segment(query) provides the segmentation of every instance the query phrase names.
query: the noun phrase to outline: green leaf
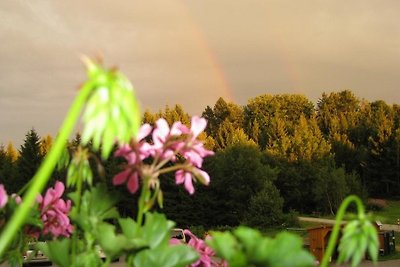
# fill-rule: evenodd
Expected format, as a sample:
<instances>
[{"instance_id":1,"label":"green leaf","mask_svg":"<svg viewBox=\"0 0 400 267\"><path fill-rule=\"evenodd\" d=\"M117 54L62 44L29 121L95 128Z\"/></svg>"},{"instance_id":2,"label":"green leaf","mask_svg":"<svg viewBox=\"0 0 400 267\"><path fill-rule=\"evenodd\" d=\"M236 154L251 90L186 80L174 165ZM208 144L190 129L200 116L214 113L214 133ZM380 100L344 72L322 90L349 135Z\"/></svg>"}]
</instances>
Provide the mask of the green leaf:
<instances>
[{"instance_id":1,"label":"green leaf","mask_svg":"<svg viewBox=\"0 0 400 267\"><path fill-rule=\"evenodd\" d=\"M88 160L89 156L89 152L88 149L83 148L79 146L76 152L74 153L73 158L69 166L67 174L67 185L70 186L74 186L78 183L86 182L90 185L92 185L92 178L93 176L91 168Z\"/></svg>"},{"instance_id":2,"label":"green leaf","mask_svg":"<svg viewBox=\"0 0 400 267\"><path fill-rule=\"evenodd\" d=\"M57 163L57 170L60 171L65 168L67 168L70 160L70 157L69 152L67 147L65 146Z\"/></svg>"},{"instance_id":3,"label":"green leaf","mask_svg":"<svg viewBox=\"0 0 400 267\"><path fill-rule=\"evenodd\" d=\"M141 236L141 229L140 227L133 219L129 218L121 218L118 220L121 227L122 232L128 239L132 238L136 238L139 236Z\"/></svg>"},{"instance_id":4,"label":"green leaf","mask_svg":"<svg viewBox=\"0 0 400 267\"><path fill-rule=\"evenodd\" d=\"M214 250L218 256L226 260L230 266L275 266L280 267L285 266L289 267L296 266L313 266L315 261L313 256L303 248L302 239L295 235L284 232L278 234L275 239L263 236L259 231L245 227L240 227L234 231L234 235L228 232L224 233L217 232L212 234L212 240L206 241Z\"/></svg>"},{"instance_id":5,"label":"green leaf","mask_svg":"<svg viewBox=\"0 0 400 267\"><path fill-rule=\"evenodd\" d=\"M71 244L71 240L69 239L64 239L60 240L57 240L45 242L40 242L35 246L44 253L50 260L58 266L63 267L70 267L71 265L71 260L69 255Z\"/></svg>"},{"instance_id":6,"label":"green leaf","mask_svg":"<svg viewBox=\"0 0 400 267\"><path fill-rule=\"evenodd\" d=\"M142 228L143 233L143 238L147 240L150 248L155 248L162 244L168 244L170 237L170 231L174 225L174 222L167 220L164 214L152 213L147 213L145 216L145 222Z\"/></svg>"},{"instance_id":7,"label":"green leaf","mask_svg":"<svg viewBox=\"0 0 400 267\"><path fill-rule=\"evenodd\" d=\"M125 236L121 235L116 235L115 230L115 226L111 225L107 223L102 223L97 226L98 231L96 236L102 248L106 254L108 256L112 258L113 257L117 255L127 246L128 242L127 238Z\"/></svg>"},{"instance_id":8,"label":"green leaf","mask_svg":"<svg viewBox=\"0 0 400 267\"><path fill-rule=\"evenodd\" d=\"M165 245L154 249L149 249L139 252L136 256L133 261L135 267L156 267L160 266L167 267L182 267L187 266L196 261L199 257L196 251L185 245L181 245L169 246Z\"/></svg>"},{"instance_id":9,"label":"green leaf","mask_svg":"<svg viewBox=\"0 0 400 267\"><path fill-rule=\"evenodd\" d=\"M119 214L117 210L114 206L118 200L117 196L108 192L104 184L99 184L89 190L86 190L83 194L81 198L81 206L79 212L79 214L76 205L74 205L70 213L70 218L77 223L85 231L92 232L96 228L97 224L107 219L114 219L119 217ZM79 197L78 197L77 193L71 193L68 195L74 203L77 203Z\"/></svg>"},{"instance_id":10,"label":"green leaf","mask_svg":"<svg viewBox=\"0 0 400 267\"><path fill-rule=\"evenodd\" d=\"M270 252L268 253L270 266L285 266L289 267L302 266L313 266L315 261L313 256L307 251L303 249L302 239L298 236L290 233L284 232L280 232L276 237L270 244Z\"/></svg>"},{"instance_id":11,"label":"green leaf","mask_svg":"<svg viewBox=\"0 0 400 267\"><path fill-rule=\"evenodd\" d=\"M231 233L227 232L212 232L212 240L207 240L207 244L214 250L217 256L224 259L228 262L230 267L235 267L248 266L246 256L240 247L235 237Z\"/></svg>"}]
</instances>

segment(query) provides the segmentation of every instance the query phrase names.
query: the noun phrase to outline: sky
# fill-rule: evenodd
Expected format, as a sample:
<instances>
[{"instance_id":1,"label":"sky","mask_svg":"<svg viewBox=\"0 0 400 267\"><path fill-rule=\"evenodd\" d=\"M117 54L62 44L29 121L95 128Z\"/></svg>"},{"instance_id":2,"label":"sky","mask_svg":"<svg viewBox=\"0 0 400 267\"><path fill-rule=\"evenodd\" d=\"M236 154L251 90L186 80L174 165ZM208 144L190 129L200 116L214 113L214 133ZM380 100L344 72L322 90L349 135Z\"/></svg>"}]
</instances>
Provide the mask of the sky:
<instances>
[{"instance_id":1,"label":"sky","mask_svg":"<svg viewBox=\"0 0 400 267\"><path fill-rule=\"evenodd\" d=\"M244 106L249 99L264 94L302 94L315 103L322 94L349 89L358 97L369 101L384 100L389 104L400 103L400 95L398 91L400 76L400 0L301 0L141 0L71 0L65 1L43 0L0 0L0 144L7 145L10 140L18 150L28 131L33 128L42 136L49 134L55 136L79 88L85 79L85 71L79 56L83 54L91 57L101 55L106 66L116 66L132 81L143 110L148 109L154 112L180 103L190 115L200 115L207 105L213 106L219 97Z\"/></svg>"}]
</instances>

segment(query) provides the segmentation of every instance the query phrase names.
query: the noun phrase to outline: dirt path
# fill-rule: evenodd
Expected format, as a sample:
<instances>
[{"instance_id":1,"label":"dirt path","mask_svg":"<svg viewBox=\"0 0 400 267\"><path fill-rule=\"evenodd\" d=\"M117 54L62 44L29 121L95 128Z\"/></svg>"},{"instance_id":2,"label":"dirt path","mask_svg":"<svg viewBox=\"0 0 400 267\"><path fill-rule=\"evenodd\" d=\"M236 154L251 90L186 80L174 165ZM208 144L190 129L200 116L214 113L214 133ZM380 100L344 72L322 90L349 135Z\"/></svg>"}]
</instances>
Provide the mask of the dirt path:
<instances>
[{"instance_id":1,"label":"dirt path","mask_svg":"<svg viewBox=\"0 0 400 267\"><path fill-rule=\"evenodd\" d=\"M376 264L378 265L373 265L375 264L371 261L364 261L358 266L363 267L399 267L400 265L400 260L391 260L389 261L381 261ZM332 264L329 266L334 267L347 267L352 265L348 264L340 265Z\"/></svg>"},{"instance_id":2,"label":"dirt path","mask_svg":"<svg viewBox=\"0 0 400 267\"><path fill-rule=\"evenodd\" d=\"M329 219L318 218L310 217L298 217L300 221L314 222L324 224L328 224L333 225L335 222L335 220ZM381 230L388 231L395 230L393 231L400 232L400 226L391 224L383 224L381 228Z\"/></svg>"}]
</instances>

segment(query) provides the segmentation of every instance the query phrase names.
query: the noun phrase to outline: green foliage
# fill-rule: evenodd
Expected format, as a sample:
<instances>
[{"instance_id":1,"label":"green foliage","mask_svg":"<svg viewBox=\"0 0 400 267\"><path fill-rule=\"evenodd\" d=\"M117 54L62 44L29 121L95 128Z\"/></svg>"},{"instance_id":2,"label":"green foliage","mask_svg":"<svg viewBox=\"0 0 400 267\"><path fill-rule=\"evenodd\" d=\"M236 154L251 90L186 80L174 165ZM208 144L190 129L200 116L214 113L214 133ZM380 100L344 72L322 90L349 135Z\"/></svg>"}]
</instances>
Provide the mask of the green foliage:
<instances>
[{"instance_id":1,"label":"green foliage","mask_svg":"<svg viewBox=\"0 0 400 267\"><path fill-rule=\"evenodd\" d=\"M34 129L31 129L26 135L24 142L19 151L20 155L17 161L17 167L18 173L14 183L13 188L9 188L11 192L17 192L27 183L28 183L37 171L43 159L40 148L40 138Z\"/></svg>"},{"instance_id":2,"label":"green foliage","mask_svg":"<svg viewBox=\"0 0 400 267\"><path fill-rule=\"evenodd\" d=\"M62 239L60 240L56 240L49 242L41 242L36 245L38 249L42 251L47 257L58 266L63 267L67 267L72 266L71 258L69 253L65 253L70 251L71 249L71 240L69 239Z\"/></svg>"},{"instance_id":3,"label":"green foliage","mask_svg":"<svg viewBox=\"0 0 400 267\"><path fill-rule=\"evenodd\" d=\"M97 185L89 190L85 191L81 199L76 191L69 195L76 205L80 200L80 205L74 206L70 214L71 218L79 228L74 231L81 231L83 238L78 241L75 249L69 241L50 241L40 245L43 250L50 259L61 266L71 266L71 260L61 264L60 254L67 255L71 258L77 258L74 266L98 266L102 262L98 256L100 247L109 260L126 255L128 266L185 266L193 262L198 259L197 253L188 247L181 245L173 247L169 246L170 231L175 224L171 221L167 220L165 216L161 214L156 214L146 213L145 222L141 225L129 218L119 218L119 215L114 206L118 199L106 189L104 185ZM120 231L109 221L117 219Z\"/></svg>"},{"instance_id":4,"label":"green foliage","mask_svg":"<svg viewBox=\"0 0 400 267\"><path fill-rule=\"evenodd\" d=\"M351 128L354 127L357 122L358 113L361 108L361 104L359 99L355 97L353 93L349 90L345 90L340 92L333 92L328 95L324 93L320 99L317 104L317 113L318 123L322 132L327 136L331 135L336 132L341 133L348 133Z\"/></svg>"},{"instance_id":5,"label":"green foliage","mask_svg":"<svg viewBox=\"0 0 400 267\"><path fill-rule=\"evenodd\" d=\"M302 115L308 120L314 113L314 107L312 103L303 96L297 95L282 94L284 95L262 95L249 100L248 103L244 108L244 123L247 134L254 140L258 140L258 143L261 149L264 149L267 145L273 141L274 132L276 132L276 128L275 121L281 119L284 123L284 127L288 135L293 135L294 129ZM252 130L256 130L254 134Z\"/></svg>"},{"instance_id":6,"label":"green foliage","mask_svg":"<svg viewBox=\"0 0 400 267\"><path fill-rule=\"evenodd\" d=\"M245 212L248 208L248 204L252 196L256 195L263 187L265 182L275 180L277 174L275 170L263 164L263 158L261 153L255 145L243 144L237 144L227 148L223 152L217 153L212 161L210 173L213 178L213 181L210 186L210 190L215 197L215 203L211 203L209 210L213 210L213 225L230 225L237 226L242 220Z\"/></svg>"},{"instance_id":7,"label":"green foliage","mask_svg":"<svg viewBox=\"0 0 400 267\"><path fill-rule=\"evenodd\" d=\"M296 266L314 266L314 258L309 252L303 249L301 237L285 232L280 233L273 239L268 237L264 237L261 233L253 229L241 226L232 232L212 232L212 239L206 242L214 249L218 256L226 260L231 267L264 266L285 266L289 267Z\"/></svg>"},{"instance_id":8,"label":"green foliage","mask_svg":"<svg viewBox=\"0 0 400 267\"><path fill-rule=\"evenodd\" d=\"M48 134L40 140L40 151L43 156L44 156L50 151L53 141L52 136Z\"/></svg>"},{"instance_id":9,"label":"green foliage","mask_svg":"<svg viewBox=\"0 0 400 267\"><path fill-rule=\"evenodd\" d=\"M71 219L75 221L83 231L92 232L96 227L98 223L105 220L118 218L119 214L114 206L118 200L117 196L108 191L104 185L101 184L91 188L91 190L86 190L80 198L78 191L68 195L73 201L77 205L74 205L70 213Z\"/></svg>"},{"instance_id":10,"label":"green foliage","mask_svg":"<svg viewBox=\"0 0 400 267\"><path fill-rule=\"evenodd\" d=\"M260 230L268 228L272 226L278 225L282 223L284 219L283 210L282 212L284 199L280 196L279 192L273 184L272 181L265 181L262 189L252 196L249 203L248 208L244 216L243 223L246 225L260 229Z\"/></svg>"},{"instance_id":11,"label":"green foliage","mask_svg":"<svg viewBox=\"0 0 400 267\"><path fill-rule=\"evenodd\" d=\"M178 105L176 105L171 109L167 106L164 111L160 111L156 116L158 118L164 118L168 123L170 125L177 121L181 121L183 124L188 125L190 124L190 116L183 110L182 106Z\"/></svg>"},{"instance_id":12,"label":"green foliage","mask_svg":"<svg viewBox=\"0 0 400 267\"><path fill-rule=\"evenodd\" d=\"M348 194L354 194L358 195L362 197L362 193L360 190L360 186L358 182L358 176L354 174L347 174L343 168L336 168L333 166L325 165L318 169L316 175L317 180L316 181L315 186L313 186L313 191L317 205L317 210L325 212L329 212L334 215L342 202Z\"/></svg>"},{"instance_id":13,"label":"green foliage","mask_svg":"<svg viewBox=\"0 0 400 267\"><path fill-rule=\"evenodd\" d=\"M67 186L72 187L70 186L75 186L79 183L86 183L91 186L93 182L93 174L89 162L89 153L88 149L85 149L80 146L78 146L69 165L67 175ZM68 157L65 155L60 160L66 161L64 157Z\"/></svg>"},{"instance_id":14,"label":"green foliage","mask_svg":"<svg viewBox=\"0 0 400 267\"><path fill-rule=\"evenodd\" d=\"M29 232L32 230L38 229L42 227L39 211L35 207L30 210L28 219L24 223L23 228L18 230L15 237L12 241L8 249L4 254L0 256L0 263L8 261L9 265L13 267L22 266L23 260L23 256L28 247L28 242L32 240L33 238L25 233L25 229ZM3 219L0 223L0 231L4 231L4 222L8 220L15 212L18 206L14 198L9 198L6 206L0 209L0 217Z\"/></svg>"},{"instance_id":15,"label":"green foliage","mask_svg":"<svg viewBox=\"0 0 400 267\"><path fill-rule=\"evenodd\" d=\"M91 139L93 143L93 149L96 151L100 149L100 145L102 145L101 156L106 160L113 147L115 140L118 140L123 143L129 143L131 139L135 136L139 128L141 120L139 108L134 93L133 87L127 78L122 74L115 70L107 70L85 58L85 62L87 66L89 79L86 83L90 85L93 89L92 94L86 104L86 109L83 116L84 128L82 138L82 143L87 145Z\"/></svg>"},{"instance_id":16,"label":"green foliage","mask_svg":"<svg viewBox=\"0 0 400 267\"><path fill-rule=\"evenodd\" d=\"M350 258L352 262L351 267L358 266L364 256L367 250L373 261L377 261L379 244L378 237L376 229L369 220L365 218L359 218L350 222L345 226L343 235L340 242L339 247L339 251L340 255L338 259L338 263L342 263L348 261Z\"/></svg>"},{"instance_id":17,"label":"green foliage","mask_svg":"<svg viewBox=\"0 0 400 267\"><path fill-rule=\"evenodd\" d=\"M385 184L385 189L371 192L378 194L396 192L400 187L400 171L389 167L399 167L400 149L399 111L379 101L362 106L348 90L337 94L325 95L318 104L317 116L311 102L302 96L295 95L261 96L253 99L243 108L220 98L212 109L208 106L203 114L209 121L208 138L201 136L219 151L214 162L207 164L214 182L208 193L199 188L200 202L194 201L174 190L165 190L165 203L184 204L181 211L175 207L174 214L185 213L176 219L188 223L203 221L209 225L237 225L243 222L254 227L263 228L280 223L285 219L282 210L285 199L286 208L336 210L347 194L360 187L357 175L349 174L345 171L363 171L366 183L370 188ZM127 143L135 136L140 124L139 108L133 93L132 85L122 74L114 70L107 70L86 59L89 77L81 91L91 91L89 95L82 94L67 121L66 128L61 131L64 140L56 142L54 156L44 164L44 172L40 173L27 195L28 200L21 205L22 215L10 222L11 228L4 231L13 243L5 256L13 264L21 264L21 257L26 241L19 235L18 228L25 223L39 228L38 215L27 212L32 206L37 193L44 187L57 161L61 170L69 164L67 184L77 190L69 195L75 204L70 214L75 227L72 239L58 239L37 245L59 266L99 266L103 263L99 256L99 248L107 255L105 266L115 257L126 256L128 266L185 266L199 259L195 251L183 245L169 246L169 232L175 224L163 215L149 212L149 192L146 187L142 188L137 221L129 218L121 219L115 206L119 198L109 192L104 184L97 184L93 177L102 175L102 170L92 172L88 148L92 148L106 160L113 150L115 141ZM281 233L274 239L264 237L258 231L244 227L240 227L231 233L213 233L214 239L209 242L216 252L233 266L310 266L315 263L311 255L302 249L301 238L287 233ZM377 238L371 223L363 217L363 212L359 210L358 220L347 225L339 248L341 252L340 261L352 260L352 265L357 265L366 249L376 261ZM17 163L22 183L16 183L18 189L27 183L36 172L42 155L46 154L51 142L49 137L39 146L40 139L33 129L27 135ZM78 135L72 146L77 147L71 162L67 148L62 153L67 137L84 102L87 107L83 115L84 127L82 141ZM180 105L155 114L146 111L143 121L153 123L159 117L164 117L171 124L178 119L188 126L190 118ZM3 147L0 151L0 176L9 176L8 167L13 165L14 157L6 154ZM345 164L344 168L339 168L330 160L333 151L336 163ZM0 251L4 251L7 241L0 240ZM115 169L116 164L110 160L108 168ZM284 201L275 185L281 189ZM259 147L266 150L265 155L261 153ZM80 143L88 146L82 150ZM17 205L12 200L10 205ZM352 157L360 161L347 158Z\"/></svg>"},{"instance_id":18,"label":"green foliage","mask_svg":"<svg viewBox=\"0 0 400 267\"><path fill-rule=\"evenodd\" d=\"M242 128L244 120L243 108L233 103L226 102L223 98L219 98L215 104L213 108L207 106L202 115L208 121L208 125L206 130L205 130L207 134L215 138L218 134L219 129L224 122L230 125L235 129Z\"/></svg>"},{"instance_id":19,"label":"green foliage","mask_svg":"<svg viewBox=\"0 0 400 267\"><path fill-rule=\"evenodd\" d=\"M13 163L12 155L11 157L4 148L4 146L0 146L0 183L4 185L6 189L7 190L11 190L16 189L15 185L16 173L16 167Z\"/></svg>"}]
</instances>

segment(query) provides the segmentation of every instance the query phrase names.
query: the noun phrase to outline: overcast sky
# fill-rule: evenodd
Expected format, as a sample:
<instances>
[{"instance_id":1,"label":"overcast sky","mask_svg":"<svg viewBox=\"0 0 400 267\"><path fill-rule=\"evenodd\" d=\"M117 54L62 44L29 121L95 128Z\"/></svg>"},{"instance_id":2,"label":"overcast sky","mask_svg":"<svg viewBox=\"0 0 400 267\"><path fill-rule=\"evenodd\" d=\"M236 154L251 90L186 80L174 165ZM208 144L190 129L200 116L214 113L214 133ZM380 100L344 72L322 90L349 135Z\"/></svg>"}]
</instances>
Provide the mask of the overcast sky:
<instances>
[{"instance_id":1,"label":"overcast sky","mask_svg":"<svg viewBox=\"0 0 400 267\"><path fill-rule=\"evenodd\" d=\"M78 86L85 80L85 72L79 54L103 55L105 64L110 66L117 65L132 81L143 108L157 111L168 105L181 104L191 115L200 114L207 105L214 105L219 96L244 106L248 99L263 94L290 93L303 94L315 103L322 93L350 89L359 97L371 101L381 99L391 104L400 102L398 90L400 77L400 1L394 0L210 0L84 0L57 1L53 0L0 0L0 145L13 141L18 149L28 130L34 127L41 136L48 134L55 135L76 93Z\"/></svg>"}]
</instances>

